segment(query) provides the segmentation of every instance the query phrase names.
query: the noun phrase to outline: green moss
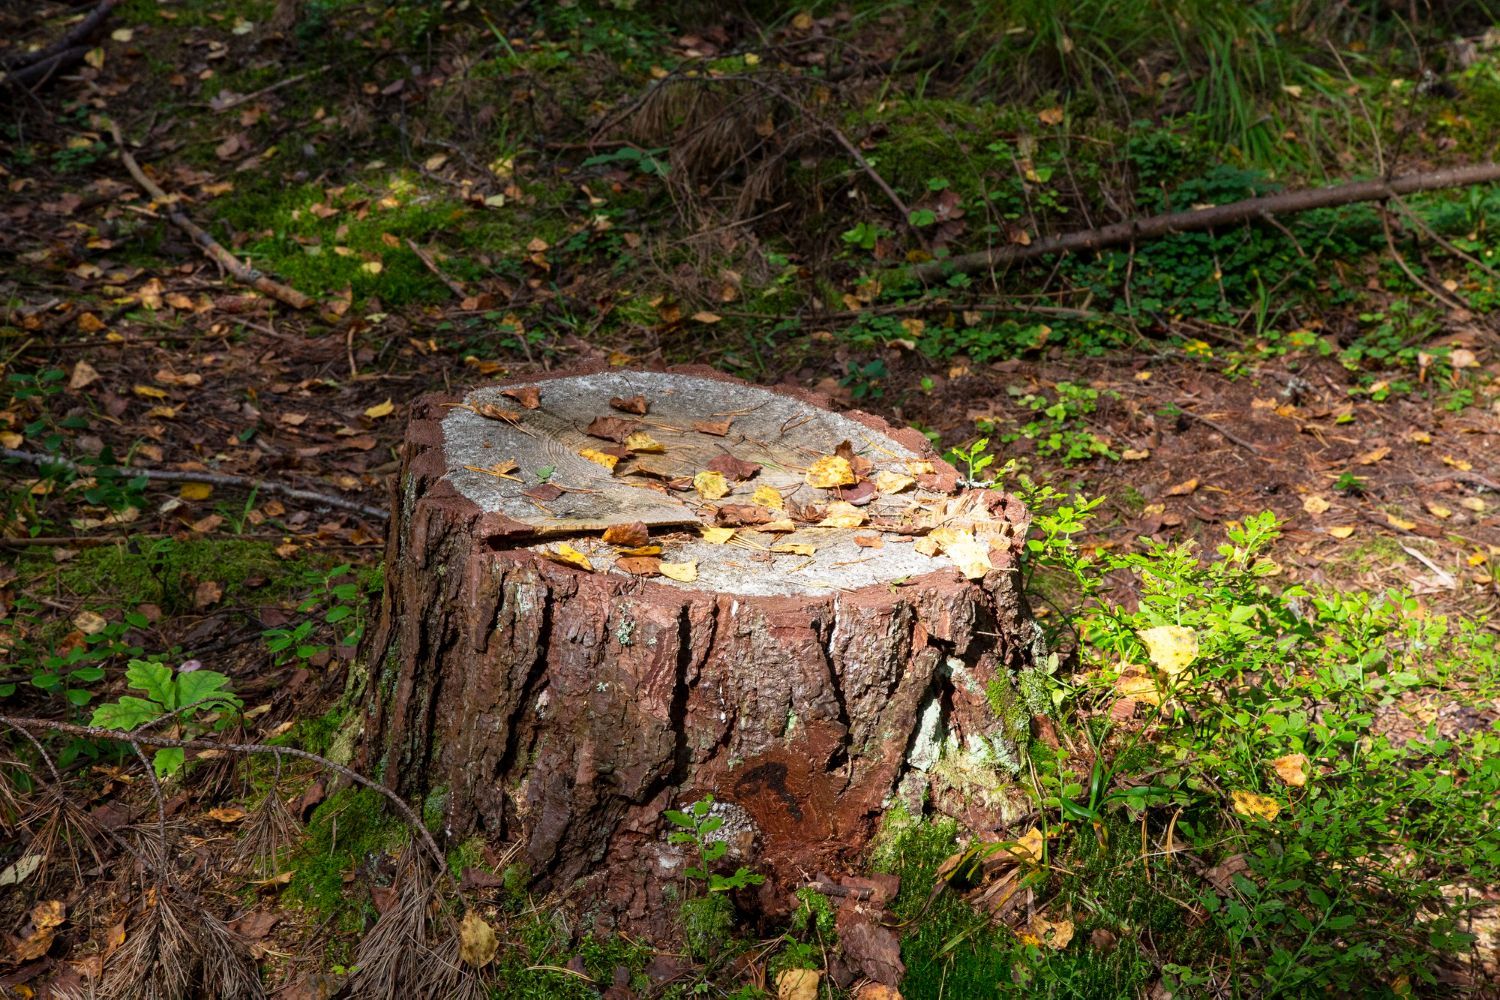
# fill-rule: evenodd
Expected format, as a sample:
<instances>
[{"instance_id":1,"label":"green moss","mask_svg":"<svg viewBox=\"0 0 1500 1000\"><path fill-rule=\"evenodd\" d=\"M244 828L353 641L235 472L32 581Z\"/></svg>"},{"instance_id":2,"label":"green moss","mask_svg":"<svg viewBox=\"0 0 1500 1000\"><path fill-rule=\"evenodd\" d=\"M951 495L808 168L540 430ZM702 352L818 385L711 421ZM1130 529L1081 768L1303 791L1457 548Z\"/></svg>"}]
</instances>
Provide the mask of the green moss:
<instances>
[{"instance_id":1,"label":"green moss","mask_svg":"<svg viewBox=\"0 0 1500 1000\"><path fill-rule=\"evenodd\" d=\"M313 814L302 849L292 862L294 874L286 893L287 900L335 919L340 931L362 931L366 918L374 916L373 906L362 879L346 885L345 877L373 856L395 853L406 841L408 834L404 823L387 811L385 799L372 789L342 789L319 806Z\"/></svg>"},{"instance_id":2,"label":"green moss","mask_svg":"<svg viewBox=\"0 0 1500 1000\"><path fill-rule=\"evenodd\" d=\"M575 942L568 922L560 914L538 913L510 925L507 943L497 962L496 977L501 985L492 995L507 1000L597 1000L599 988L568 973L555 971L576 956L582 960L587 974L596 983L611 983L617 968L626 968L632 986L644 994L650 986L644 975L645 966L655 952L642 942L610 935L590 934Z\"/></svg>"},{"instance_id":3,"label":"green moss","mask_svg":"<svg viewBox=\"0 0 1500 1000\"><path fill-rule=\"evenodd\" d=\"M679 917L688 953L698 961L707 961L721 953L731 941L734 919L734 906L727 893L711 893L684 900L679 909Z\"/></svg>"},{"instance_id":4,"label":"green moss","mask_svg":"<svg viewBox=\"0 0 1500 1000\"><path fill-rule=\"evenodd\" d=\"M307 574L332 563L328 555L311 553L289 562L276 556L271 542L234 538L147 539L131 538L124 544L86 549L59 570L59 585L70 592L86 594L106 607L112 602L131 607L141 603L156 603L169 613L186 605L193 580L212 580L222 585L226 604L252 593L246 581L264 579L253 591L258 600L274 599L294 591L306 582Z\"/></svg>"},{"instance_id":5,"label":"green moss","mask_svg":"<svg viewBox=\"0 0 1500 1000\"><path fill-rule=\"evenodd\" d=\"M450 849L447 853L448 866L455 878L461 878L464 870L481 868L484 862L485 842L482 837L471 837L457 847Z\"/></svg>"}]
</instances>

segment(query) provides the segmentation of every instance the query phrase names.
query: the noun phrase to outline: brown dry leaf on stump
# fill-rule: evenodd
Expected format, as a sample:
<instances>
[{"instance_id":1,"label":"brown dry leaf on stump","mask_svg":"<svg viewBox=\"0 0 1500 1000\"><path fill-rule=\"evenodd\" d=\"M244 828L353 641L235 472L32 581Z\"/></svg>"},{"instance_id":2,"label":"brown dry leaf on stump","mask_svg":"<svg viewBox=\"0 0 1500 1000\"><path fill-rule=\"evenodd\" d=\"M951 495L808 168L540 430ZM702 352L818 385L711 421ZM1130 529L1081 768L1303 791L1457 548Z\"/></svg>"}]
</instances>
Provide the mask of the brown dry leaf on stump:
<instances>
[{"instance_id":1,"label":"brown dry leaf on stump","mask_svg":"<svg viewBox=\"0 0 1500 1000\"><path fill-rule=\"evenodd\" d=\"M525 409L537 409L540 404L540 389L533 386L508 388L502 391L502 395L515 400Z\"/></svg>"},{"instance_id":2,"label":"brown dry leaf on stump","mask_svg":"<svg viewBox=\"0 0 1500 1000\"><path fill-rule=\"evenodd\" d=\"M623 556L616 561L615 566L624 572L637 576L654 576L660 574L662 564L660 559L654 556Z\"/></svg>"},{"instance_id":3,"label":"brown dry leaf on stump","mask_svg":"<svg viewBox=\"0 0 1500 1000\"><path fill-rule=\"evenodd\" d=\"M697 421L692 424L693 430L709 435L722 437L728 435L732 421L732 419L721 421Z\"/></svg>"},{"instance_id":4,"label":"brown dry leaf on stump","mask_svg":"<svg viewBox=\"0 0 1500 1000\"><path fill-rule=\"evenodd\" d=\"M591 436L624 444L641 426L639 422L625 418L610 416L595 417L585 432Z\"/></svg>"},{"instance_id":5,"label":"brown dry leaf on stump","mask_svg":"<svg viewBox=\"0 0 1500 1000\"><path fill-rule=\"evenodd\" d=\"M759 464L742 460L727 454L723 454L716 457L707 464L706 468L710 471L721 473L727 478L737 481L747 480L755 476L763 467Z\"/></svg>"},{"instance_id":6,"label":"brown dry leaf on stump","mask_svg":"<svg viewBox=\"0 0 1500 1000\"><path fill-rule=\"evenodd\" d=\"M603 540L608 544L630 547L645 546L649 540L649 529L644 522L637 521L625 524L612 525L604 531Z\"/></svg>"},{"instance_id":7,"label":"brown dry leaf on stump","mask_svg":"<svg viewBox=\"0 0 1500 1000\"><path fill-rule=\"evenodd\" d=\"M642 394L627 398L615 397L610 399L609 405L619 411L641 416L647 415L649 408L649 403Z\"/></svg>"}]
</instances>

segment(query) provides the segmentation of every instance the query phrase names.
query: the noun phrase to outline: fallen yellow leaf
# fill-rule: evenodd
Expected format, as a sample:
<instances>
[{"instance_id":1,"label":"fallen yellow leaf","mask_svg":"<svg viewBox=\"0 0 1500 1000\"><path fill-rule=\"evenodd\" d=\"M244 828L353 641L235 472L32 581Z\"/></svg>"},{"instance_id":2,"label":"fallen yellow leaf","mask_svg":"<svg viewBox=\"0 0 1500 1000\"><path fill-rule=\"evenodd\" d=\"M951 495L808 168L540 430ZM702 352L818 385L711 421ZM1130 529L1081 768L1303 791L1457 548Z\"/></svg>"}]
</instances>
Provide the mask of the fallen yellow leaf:
<instances>
[{"instance_id":1,"label":"fallen yellow leaf","mask_svg":"<svg viewBox=\"0 0 1500 1000\"><path fill-rule=\"evenodd\" d=\"M770 546L770 552L793 554L806 557L814 556L816 549L814 545L802 543L781 543Z\"/></svg>"},{"instance_id":2,"label":"fallen yellow leaf","mask_svg":"<svg viewBox=\"0 0 1500 1000\"><path fill-rule=\"evenodd\" d=\"M1304 497L1302 504L1303 510L1307 513L1314 516L1319 515L1329 510L1331 505L1329 501L1321 496L1315 494Z\"/></svg>"},{"instance_id":3,"label":"fallen yellow leaf","mask_svg":"<svg viewBox=\"0 0 1500 1000\"><path fill-rule=\"evenodd\" d=\"M1383 460L1390 454L1391 448L1387 446L1382 446L1370 450L1358 456L1356 459L1357 464L1364 465L1371 465Z\"/></svg>"},{"instance_id":4,"label":"fallen yellow leaf","mask_svg":"<svg viewBox=\"0 0 1500 1000\"><path fill-rule=\"evenodd\" d=\"M556 548L542 553L547 557L561 563L574 566L587 571L593 571L593 567L589 559L581 552L566 543L559 543Z\"/></svg>"},{"instance_id":5,"label":"fallen yellow leaf","mask_svg":"<svg viewBox=\"0 0 1500 1000\"><path fill-rule=\"evenodd\" d=\"M764 485L757 488L750 498L752 503L773 510L784 510L784 499L779 491L773 487Z\"/></svg>"},{"instance_id":6,"label":"fallen yellow leaf","mask_svg":"<svg viewBox=\"0 0 1500 1000\"><path fill-rule=\"evenodd\" d=\"M696 562L672 563L663 561L658 568L661 575L680 582L689 583L695 582L698 577Z\"/></svg>"},{"instance_id":7,"label":"fallen yellow leaf","mask_svg":"<svg viewBox=\"0 0 1500 1000\"><path fill-rule=\"evenodd\" d=\"M809 969L786 969L776 975L776 1000L816 1000L822 971Z\"/></svg>"},{"instance_id":8,"label":"fallen yellow leaf","mask_svg":"<svg viewBox=\"0 0 1500 1000\"><path fill-rule=\"evenodd\" d=\"M1405 531L1412 531L1416 526L1415 522L1407 520L1389 512L1385 515L1388 524L1392 527Z\"/></svg>"},{"instance_id":9,"label":"fallen yellow leaf","mask_svg":"<svg viewBox=\"0 0 1500 1000\"><path fill-rule=\"evenodd\" d=\"M1032 919L1026 931L1022 936L1029 943L1055 950L1062 950L1070 943L1074 935L1074 924L1066 918L1056 921L1051 921L1040 915L1036 915Z\"/></svg>"},{"instance_id":10,"label":"fallen yellow leaf","mask_svg":"<svg viewBox=\"0 0 1500 1000\"><path fill-rule=\"evenodd\" d=\"M190 501L200 501L208 499L213 494L213 486L207 483L192 482L183 484L178 492L182 499Z\"/></svg>"},{"instance_id":11,"label":"fallen yellow leaf","mask_svg":"<svg viewBox=\"0 0 1500 1000\"><path fill-rule=\"evenodd\" d=\"M729 494L730 488L723 474L718 472L710 471L700 471L694 476L693 485L696 492L705 499L712 500L719 499Z\"/></svg>"},{"instance_id":12,"label":"fallen yellow leaf","mask_svg":"<svg viewBox=\"0 0 1500 1000\"><path fill-rule=\"evenodd\" d=\"M385 401L368 408L363 412L367 418L374 419L378 419L390 415L394 410L394 402L389 398Z\"/></svg>"},{"instance_id":13,"label":"fallen yellow leaf","mask_svg":"<svg viewBox=\"0 0 1500 1000\"><path fill-rule=\"evenodd\" d=\"M825 456L812 463L805 475L807 485L817 488L829 489L845 485L854 485L857 480L848 461L840 456Z\"/></svg>"},{"instance_id":14,"label":"fallen yellow leaf","mask_svg":"<svg viewBox=\"0 0 1500 1000\"><path fill-rule=\"evenodd\" d=\"M628 451L636 453L664 453L666 449L661 443L657 441L649 434L643 431L638 431L628 435L624 444Z\"/></svg>"},{"instance_id":15,"label":"fallen yellow leaf","mask_svg":"<svg viewBox=\"0 0 1500 1000\"><path fill-rule=\"evenodd\" d=\"M730 527L714 527L702 526L700 530L701 537L710 544L726 544L735 534L737 529Z\"/></svg>"},{"instance_id":16,"label":"fallen yellow leaf","mask_svg":"<svg viewBox=\"0 0 1500 1000\"><path fill-rule=\"evenodd\" d=\"M1453 513L1451 509L1431 501L1426 501L1424 505L1430 514L1440 519L1447 519L1451 517Z\"/></svg>"},{"instance_id":17,"label":"fallen yellow leaf","mask_svg":"<svg viewBox=\"0 0 1500 1000\"><path fill-rule=\"evenodd\" d=\"M1263 819L1268 822L1274 821L1279 814L1281 807L1275 798L1243 790L1232 790L1231 795L1233 811L1240 816Z\"/></svg>"},{"instance_id":18,"label":"fallen yellow leaf","mask_svg":"<svg viewBox=\"0 0 1500 1000\"><path fill-rule=\"evenodd\" d=\"M901 493L915 484L915 478L888 470L881 470L871 478L878 492L885 494L892 494Z\"/></svg>"},{"instance_id":19,"label":"fallen yellow leaf","mask_svg":"<svg viewBox=\"0 0 1500 1000\"><path fill-rule=\"evenodd\" d=\"M1354 532L1356 526L1350 525L1342 525L1338 526L1333 526L1328 529L1328 534L1336 539L1345 539L1351 536Z\"/></svg>"},{"instance_id":20,"label":"fallen yellow leaf","mask_svg":"<svg viewBox=\"0 0 1500 1000\"><path fill-rule=\"evenodd\" d=\"M163 390L151 386L138 384L133 386L132 390L135 394L146 398L157 399L164 399L168 398L168 394Z\"/></svg>"},{"instance_id":21,"label":"fallen yellow leaf","mask_svg":"<svg viewBox=\"0 0 1500 1000\"><path fill-rule=\"evenodd\" d=\"M473 910L468 910L462 919L459 930L459 957L465 963L476 968L483 967L493 960L498 951L499 943L493 928Z\"/></svg>"},{"instance_id":22,"label":"fallen yellow leaf","mask_svg":"<svg viewBox=\"0 0 1500 1000\"><path fill-rule=\"evenodd\" d=\"M1168 675L1176 675L1186 669L1197 657L1199 650L1197 635L1193 629L1176 625L1163 625L1137 632L1138 636L1147 648L1148 656L1157 667Z\"/></svg>"},{"instance_id":23,"label":"fallen yellow leaf","mask_svg":"<svg viewBox=\"0 0 1500 1000\"><path fill-rule=\"evenodd\" d=\"M619 460L617 456L609 454L590 448L585 448L578 451L580 456L604 467L612 472Z\"/></svg>"}]
</instances>

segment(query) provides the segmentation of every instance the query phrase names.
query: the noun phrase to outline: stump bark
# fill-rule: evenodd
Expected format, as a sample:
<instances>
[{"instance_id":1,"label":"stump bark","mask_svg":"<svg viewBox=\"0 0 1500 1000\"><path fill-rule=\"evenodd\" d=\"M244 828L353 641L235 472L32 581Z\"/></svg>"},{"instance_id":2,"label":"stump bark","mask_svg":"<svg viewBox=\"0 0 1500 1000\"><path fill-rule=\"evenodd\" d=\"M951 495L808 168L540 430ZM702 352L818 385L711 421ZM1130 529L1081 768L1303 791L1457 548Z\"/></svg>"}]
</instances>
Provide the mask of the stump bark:
<instances>
[{"instance_id":1,"label":"stump bark","mask_svg":"<svg viewBox=\"0 0 1500 1000\"><path fill-rule=\"evenodd\" d=\"M364 763L405 796L442 809L445 837L519 841L538 885L563 889L596 872L612 872L600 901L629 921L651 916L659 901L649 883L679 876L681 859L662 837L662 811L713 794L735 858L771 876L771 886L851 863L894 797L943 809L980 828L1000 824L1020 808L1009 780L1028 719L1016 702L1013 674L1032 663L1036 635L1015 572L1029 518L1019 500L993 490L967 490L921 435L861 413L834 414L810 393L756 387L701 368L662 372L606 370L497 384L457 397L427 396L414 405L396 495L382 616L370 639Z\"/></svg>"}]
</instances>

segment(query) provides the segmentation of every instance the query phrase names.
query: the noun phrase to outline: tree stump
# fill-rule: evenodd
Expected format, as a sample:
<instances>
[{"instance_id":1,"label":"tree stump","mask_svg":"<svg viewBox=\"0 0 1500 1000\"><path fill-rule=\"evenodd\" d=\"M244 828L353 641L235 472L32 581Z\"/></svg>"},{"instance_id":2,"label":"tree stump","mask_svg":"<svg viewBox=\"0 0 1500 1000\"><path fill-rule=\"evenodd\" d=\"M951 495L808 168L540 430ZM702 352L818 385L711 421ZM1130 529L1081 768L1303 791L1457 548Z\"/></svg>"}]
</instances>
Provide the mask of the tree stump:
<instances>
[{"instance_id":1,"label":"tree stump","mask_svg":"<svg viewBox=\"0 0 1500 1000\"><path fill-rule=\"evenodd\" d=\"M414 405L394 505L383 612L365 652L371 670L363 761L401 794L442 810L445 836L518 841L539 886L564 889L591 872L630 870L671 878L675 855L662 838L662 811L713 794L734 851L776 882L851 863L893 797L935 805L983 828L1018 810L1010 782L1029 715L1017 705L1012 675L1031 664L1037 632L1018 588L1016 567L1029 517L1019 500L994 490L967 490L921 435L861 413L835 414L805 391L759 388L702 368L661 371L604 370L496 384L456 397L427 396ZM611 878L612 905L638 919L652 906L650 893Z\"/></svg>"}]
</instances>

